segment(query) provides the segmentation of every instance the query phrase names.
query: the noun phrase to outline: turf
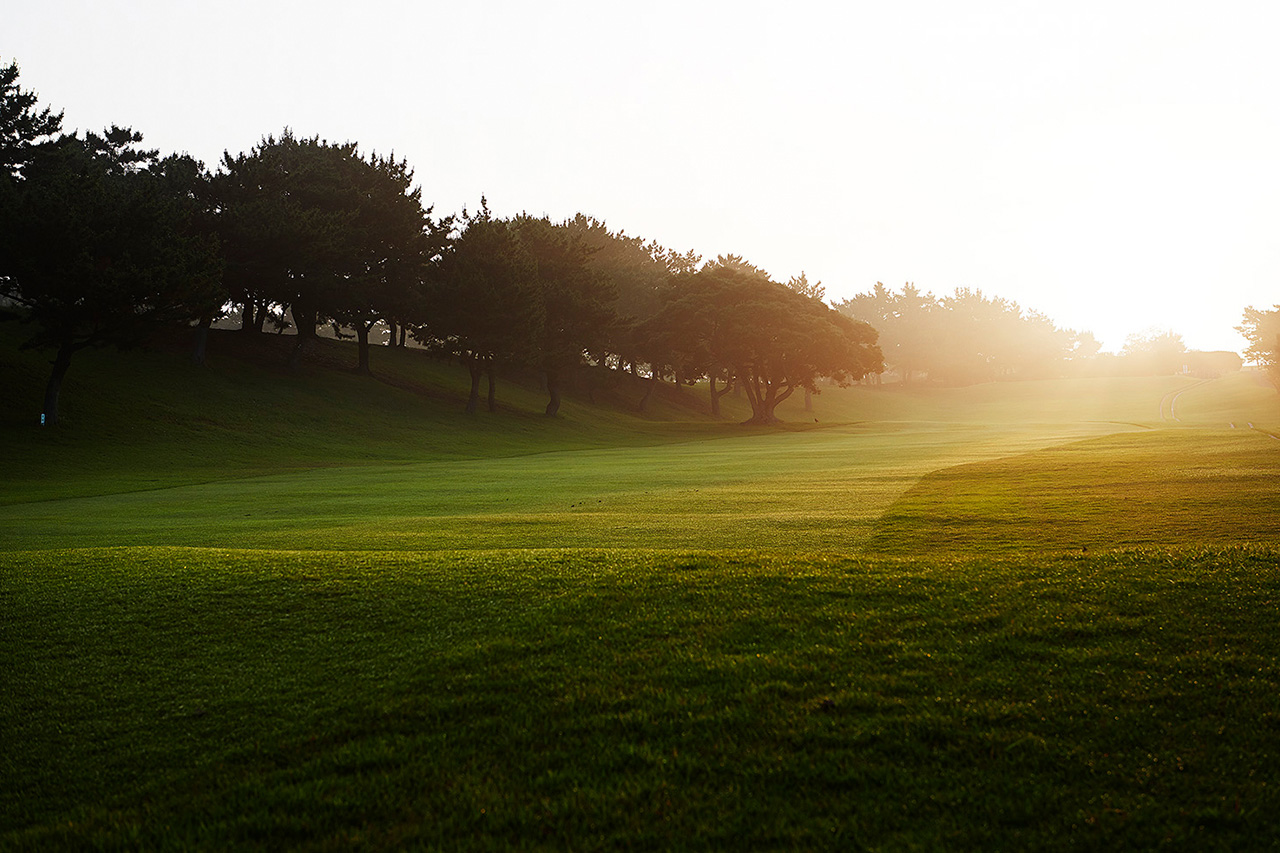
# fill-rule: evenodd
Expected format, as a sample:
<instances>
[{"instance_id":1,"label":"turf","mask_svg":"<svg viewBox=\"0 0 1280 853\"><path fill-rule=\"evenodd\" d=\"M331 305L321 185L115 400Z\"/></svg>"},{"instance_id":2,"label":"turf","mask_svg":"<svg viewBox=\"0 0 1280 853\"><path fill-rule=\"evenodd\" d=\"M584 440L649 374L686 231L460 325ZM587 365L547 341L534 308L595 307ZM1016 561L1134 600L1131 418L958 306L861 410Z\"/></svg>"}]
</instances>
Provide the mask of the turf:
<instances>
[{"instance_id":1,"label":"turf","mask_svg":"<svg viewBox=\"0 0 1280 853\"><path fill-rule=\"evenodd\" d=\"M35 849L89 846L143 848L535 848L1112 849L1243 849L1269 845L1280 836L1280 780L1276 552L1242 549L1187 554L1133 553L1046 559L894 560L717 553L557 552L374 553L128 549L7 554L2 577L8 618L0 636L6 661L4 777L22 781L4 800L5 846Z\"/></svg>"},{"instance_id":2,"label":"turf","mask_svg":"<svg viewBox=\"0 0 1280 853\"><path fill-rule=\"evenodd\" d=\"M869 551L905 555L943 550L952 553L1033 552L1072 550L1168 547L1172 545L1221 546L1280 543L1280 447L1270 436L1244 430L1185 430L1120 434L1071 443L1020 455L944 469L927 475L880 516Z\"/></svg>"},{"instance_id":3,"label":"turf","mask_svg":"<svg viewBox=\"0 0 1280 853\"><path fill-rule=\"evenodd\" d=\"M536 380L507 377L499 414L461 415L464 372L415 352L375 353L376 380L348 374L349 345L324 342L298 372L281 368L288 341L218 340L212 367L196 371L173 352L95 355L73 366L65 428L43 432L12 413L0 424L8 459L0 480L0 849L1113 849L1252 849L1280 844L1276 711L1280 397L1245 373L1205 383L1178 377L997 383L971 388L826 389L809 412L789 400L786 430L746 429L708 417L703 389L664 389L639 416L640 383L609 374L582 377L559 418L543 418ZM0 348L7 399L38 399L40 360Z\"/></svg>"}]
</instances>

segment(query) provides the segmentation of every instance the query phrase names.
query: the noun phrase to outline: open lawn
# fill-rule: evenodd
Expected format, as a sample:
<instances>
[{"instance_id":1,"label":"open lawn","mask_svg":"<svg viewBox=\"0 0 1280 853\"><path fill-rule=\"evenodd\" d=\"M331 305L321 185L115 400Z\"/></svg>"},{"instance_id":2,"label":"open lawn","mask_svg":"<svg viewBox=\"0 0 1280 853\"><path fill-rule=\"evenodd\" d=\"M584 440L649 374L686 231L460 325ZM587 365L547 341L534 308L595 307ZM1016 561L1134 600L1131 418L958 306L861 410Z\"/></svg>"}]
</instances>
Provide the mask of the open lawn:
<instances>
[{"instance_id":1,"label":"open lawn","mask_svg":"<svg viewBox=\"0 0 1280 853\"><path fill-rule=\"evenodd\" d=\"M843 389L787 405L788 430L745 430L698 415L696 391L660 399L643 419L627 413L629 385L581 390L557 420L540 418L538 389L508 382L500 414L461 415L462 370L426 362L418 353L375 353L376 383L315 363L298 375L262 369L241 353L201 373L160 355L89 359L69 374L67 428L45 434L13 417L2 425L9 457L0 491L0 848L211 849L601 849L1245 849L1280 845L1280 439L1280 397L1245 373L1205 383L1175 377L1002 383L966 389ZM10 400L39 385L38 360L9 356Z\"/></svg>"}]
</instances>

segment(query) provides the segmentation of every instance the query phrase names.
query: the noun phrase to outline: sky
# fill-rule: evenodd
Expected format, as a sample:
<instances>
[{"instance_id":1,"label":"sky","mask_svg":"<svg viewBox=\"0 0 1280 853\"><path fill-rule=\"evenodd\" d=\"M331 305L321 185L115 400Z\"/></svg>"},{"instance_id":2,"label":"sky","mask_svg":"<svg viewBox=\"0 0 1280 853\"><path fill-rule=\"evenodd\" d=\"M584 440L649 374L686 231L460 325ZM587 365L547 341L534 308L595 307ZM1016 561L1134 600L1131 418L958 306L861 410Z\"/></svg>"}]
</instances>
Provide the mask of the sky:
<instances>
[{"instance_id":1,"label":"sky","mask_svg":"<svg viewBox=\"0 0 1280 853\"><path fill-rule=\"evenodd\" d=\"M477 209L482 194L498 216L527 212L560 220L581 212L677 251L740 255L783 281L803 271L835 302L883 283L942 295L974 288L1047 315L1062 327L1091 331L1113 352L1131 335L1174 330L1192 349L1239 349L1242 308L1280 304L1280 4L1272 2L1090 2L780 2L509 0L454 2L226 0L217 4L187 0L8 0L0 36L0 62L20 64L19 84L64 115L65 129L131 126L163 154L186 151L215 169L224 152L238 154L284 129L407 159L437 215Z\"/></svg>"}]
</instances>

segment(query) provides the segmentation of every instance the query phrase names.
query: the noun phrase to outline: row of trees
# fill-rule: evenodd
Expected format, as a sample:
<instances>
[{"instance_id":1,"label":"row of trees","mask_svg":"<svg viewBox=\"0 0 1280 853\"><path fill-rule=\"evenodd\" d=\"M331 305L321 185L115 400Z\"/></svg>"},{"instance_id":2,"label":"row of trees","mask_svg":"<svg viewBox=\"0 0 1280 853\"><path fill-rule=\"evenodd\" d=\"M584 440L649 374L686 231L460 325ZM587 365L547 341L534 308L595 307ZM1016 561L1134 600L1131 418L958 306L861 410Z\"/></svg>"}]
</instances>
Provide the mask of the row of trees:
<instances>
[{"instance_id":1,"label":"row of trees","mask_svg":"<svg viewBox=\"0 0 1280 853\"><path fill-rule=\"evenodd\" d=\"M609 229L603 222L581 214L563 223L526 214L495 218L483 200L477 212L439 218L425 205L407 162L284 131L240 155L225 154L215 174L187 156L159 157L131 130L114 127L101 134L62 134L61 118L17 85L18 66L0 67L0 297L36 329L24 346L51 348L55 353L43 410L47 421L56 423L59 389L75 352L90 346L138 346L160 327L195 326L194 359L202 363L208 327L227 311L238 312L244 334L296 325L295 364L324 323L358 340L356 371L370 373L371 332L381 323L390 328L390 345L418 344L464 364L472 380L466 410L476 412L486 376L490 410L496 406L495 376L500 369L535 368L544 375L548 415L558 412L565 376L586 363L648 381L641 408L659 382L708 383L711 411L718 415L722 396L736 389L752 403L752 422L774 423L776 407L798 390L816 394L821 378L844 384L885 370L884 358L905 382L920 376L953 384L1049 375L1098 351L1093 335L1057 328L1046 316L972 289L939 298L906 284L899 293L880 285L830 308L803 275L781 284L737 255L709 261ZM1245 319L1254 359L1274 362L1275 312L1248 311ZM1131 360L1165 364L1171 346L1182 354L1181 340L1149 340L1125 348Z\"/></svg>"},{"instance_id":2,"label":"row of trees","mask_svg":"<svg viewBox=\"0 0 1280 853\"><path fill-rule=\"evenodd\" d=\"M62 115L37 109L35 96L18 88L16 64L0 68L0 295L7 304L21 306L21 316L37 328L24 346L50 348L55 354L43 409L46 420L56 423L59 389L74 354L83 348L113 344L125 348L141 343L158 326L184 322L221 299L221 270L217 244L201 194L208 181L200 165L184 155L160 159L157 152L139 148L140 135L115 126L102 134L60 135Z\"/></svg>"},{"instance_id":3,"label":"row of trees","mask_svg":"<svg viewBox=\"0 0 1280 853\"><path fill-rule=\"evenodd\" d=\"M981 290L957 289L952 295L939 298L908 283L898 293L877 282L874 289L841 302L837 307L845 315L871 324L880 332L880 344L889 367L897 372L904 383L921 376L951 384L968 384L1012 376L1038 378L1057 373L1065 362L1086 359L1098 353L1099 345L1091 333L1057 328L1047 316L1020 308L1015 302L985 295Z\"/></svg>"},{"instance_id":4,"label":"row of trees","mask_svg":"<svg viewBox=\"0 0 1280 853\"><path fill-rule=\"evenodd\" d=\"M558 223L529 215L497 220L483 203L476 214L434 219L405 161L285 132L238 156L225 154L215 175L187 156L159 157L131 130L114 127L102 135L61 133L61 114L39 109L34 95L18 87L16 63L0 70L0 294L38 329L24 345L54 348L56 354L43 408L46 421L56 422L59 388L75 351L92 346L134 347L165 326L193 325L200 330L195 359L203 361L206 331L221 312L238 311L246 335L292 320L298 335L291 360L296 362L323 323L348 331L359 341L357 371L370 373L370 332L378 322L390 326L393 346L412 335L421 345L458 358L472 374L468 411L477 410L480 379L487 374L492 408L497 365L533 366L543 372L549 396L547 414L557 413L565 373L587 362L658 381L710 379L713 412L726 388L742 387L752 405L754 422L773 423L776 406L800 388L815 393L820 377L844 384L883 368L872 328L833 312L803 277L783 285L736 256L708 262L614 231L588 216Z\"/></svg>"}]
</instances>

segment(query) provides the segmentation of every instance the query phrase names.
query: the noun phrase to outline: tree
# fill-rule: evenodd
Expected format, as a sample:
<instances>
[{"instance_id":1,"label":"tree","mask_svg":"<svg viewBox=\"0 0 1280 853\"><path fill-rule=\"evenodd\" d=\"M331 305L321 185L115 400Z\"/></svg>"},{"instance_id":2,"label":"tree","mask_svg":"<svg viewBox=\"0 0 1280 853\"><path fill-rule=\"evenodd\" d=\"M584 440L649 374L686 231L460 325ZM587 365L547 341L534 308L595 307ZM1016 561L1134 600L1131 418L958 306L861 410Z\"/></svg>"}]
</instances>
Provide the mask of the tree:
<instances>
[{"instance_id":1,"label":"tree","mask_svg":"<svg viewBox=\"0 0 1280 853\"><path fill-rule=\"evenodd\" d=\"M680 374L672 328L662 317L666 296L674 280L697 269L701 257L693 252L679 253L665 248L656 242L610 230L605 222L579 214L564 224L591 249L587 264L612 286L617 295L613 305L614 319L606 331L601 349L591 353L598 364L630 371L633 378L648 370L644 394L637 406L643 413L655 389L665 376Z\"/></svg>"},{"instance_id":2,"label":"tree","mask_svg":"<svg viewBox=\"0 0 1280 853\"><path fill-rule=\"evenodd\" d=\"M1132 372L1147 375L1164 375L1180 373L1185 362L1186 347L1181 336L1170 330L1162 332L1152 330L1144 333L1136 333L1128 336L1123 352Z\"/></svg>"},{"instance_id":3,"label":"tree","mask_svg":"<svg viewBox=\"0 0 1280 853\"><path fill-rule=\"evenodd\" d=\"M754 413L747 423L777 424L776 408L799 388L818 394L817 379L828 378L842 385L884 368L874 330L869 325L840 315L814 296L773 281L763 271L731 254L709 263L683 283L667 307L667 321L680 330L686 369L696 369L699 374L742 385ZM713 381L713 413L718 409Z\"/></svg>"},{"instance_id":4,"label":"tree","mask_svg":"<svg viewBox=\"0 0 1280 853\"><path fill-rule=\"evenodd\" d=\"M537 284L537 265L524 246L516 229L507 221L493 219L483 198L480 210L473 215L464 214L465 227L441 259L438 273L428 288L428 319L414 330L415 337L430 348L457 357L468 369L471 381L466 413L477 412L481 377L488 377L488 410L496 410L494 375L496 365L504 361L531 360L543 325L543 306Z\"/></svg>"},{"instance_id":5,"label":"tree","mask_svg":"<svg viewBox=\"0 0 1280 853\"><path fill-rule=\"evenodd\" d=\"M23 90L18 86L19 68L15 61L0 68L0 174L9 179L18 179L31 157L33 148L41 142L49 140L61 131L62 113L53 113L50 108L37 110L37 94Z\"/></svg>"},{"instance_id":6,"label":"tree","mask_svg":"<svg viewBox=\"0 0 1280 853\"><path fill-rule=\"evenodd\" d=\"M342 221L318 200L336 195L337 177L316 154L321 145L319 139L299 140L287 128L280 137L266 136L248 153L235 156L225 153L213 183L218 215L218 227L225 253L230 298L241 306L244 331L251 333L261 332L275 305L292 307L300 345L314 335L318 316L311 310L317 300L311 297L323 273L325 249L336 239Z\"/></svg>"},{"instance_id":7,"label":"tree","mask_svg":"<svg viewBox=\"0 0 1280 853\"><path fill-rule=\"evenodd\" d=\"M192 163L180 157L157 161L157 152L138 149L141 135L115 126L102 135L64 136L31 149L20 180L10 184L0 207L0 293L25 309L25 319L39 328L22 346L56 350L43 408L45 423L57 424L60 389L73 355L83 348L113 345L123 350L144 344L159 327L189 322L219 295L221 268L216 242L198 226L198 210L189 197L173 188L183 182L174 173L191 171Z\"/></svg>"},{"instance_id":8,"label":"tree","mask_svg":"<svg viewBox=\"0 0 1280 853\"><path fill-rule=\"evenodd\" d=\"M1261 366L1272 383L1280 390L1280 305L1274 305L1273 310L1267 311L1248 307L1244 310L1242 324L1235 329L1250 342L1244 354L1252 362Z\"/></svg>"},{"instance_id":9,"label":"tree","mask_svg":"<svg viewBox=\"0 0 1280 853\"><path fill-rule=\"evenodd\" d=\"M918 373L927 373L940 362L939 330L942 306L932 293L923 293L911 283L904 284L901 293L895 293L878 281L871 292L857 295L838 304L837 310L849 317L872 325L879 334L879 344L889 365L897 371L903 383L911 383Z\"/></svg>"},{"instance_id":10,"label":"tree","mask_svg":"<svg viewBox=\"0 0 1280 853\"><path fill-rule=\"evenodd\" d=\"M1090 334L1058 329L1046 315L1021 309L1016 302L986 295L979 289L958 288L952 295L941 298L922 293L909 283L898 294L877 283L873 291L842 302L838 307L845 315L871 323L881 334L881 344L890 365L897 370L903 383L910 382L915 374L924 373L929 379L959 385L1010 377L1041 377L1060 372L1068 360L1085 358L1096 352L1097 346Z\"/></svg>"},{"instance_id":11,"label":"tree","mask_svg":"<svg viewBox=\"0 0 1280 853\"><path fill-rule=\"evenodd\" d=\"M340 323L355 329L358 346L357 373L369 374L370 331L379 321L421 315L425 309L423 283L433 266L441 259L452 225L452 217L439 222L431 220L431 209L422 207L420 187L413 186L413 173L406 161L372 155L365 161L354 152L342 160L351 194L348 220L342 231L343 241L335 272L341 283L335 290L327 312Z\"/></svg>"},{"instance_id":12,"label":"tree","mask_svg":"<svg viewBox=\"0 0 1280 853\"><path fill-rule=\"evenodd\" d=\"M202 164L188 155L170 155L160 162L156 171L165 188L165 193L184 206L190 218L188 229L193 236L199 236L207 243L213 245L218 243L214 201L212 195L211 176ZM196 333L191 357L192 363L202 367L205 363L208 334L214 320L223 315L230 298L223 279L220 275L217 287L211 286L193 295L192 307L196 320Z\"/></svg>"},{"instance_id":13,"label":"tree","mask_svg":"<svg viewBox=\"0 0 1280 853\"><path fill-rule=\"evenodd\" d=\"M273 305L289 306L299 337L290 361L296 363L305 344L315 337L317 324L328 318L354 328L359 342L358 372L369 372L369 331L383 317L403 317L420 306L416 293L428 266L440 257L452 220L432 221L406 162L376 155L362 158L355 143L332 144L317 137L299 139L286 129L278 139L268 135L246 155L225 155L215 185L233 295L243 305L245 328L261 329L264 317Z\"/></svg>"},{"instance_id":14,"label":"tree","mask_svg":"<svg viewBox=\"0 0 1280 853\"><path fill-rule=\"evenodd\" d=\"M613 308L616 290L609 281L589 264L593 249L568 227L551 223L549 219L523 214L512 220L512 226L536 268L535 280L541 310L542 322L535 344L537 363L545 375L549 400L544 414L552 417L559 411L562 395L561 383L565 372L582 364L588 352L602 349L617 318Z\"/></svg>"},{"instance_id":15,"label":"tree","mask_svg":"<svg viewBox=\"0 0 1280 853\"><path fill-rule=\"evenodd\" d=\"M693 253L679 254L666 249L656 242L628 235L623 231L611 231L603 221L579 213L564 226L591 250L586 264L612 286L615 296L613 307L616 318L608 333L605 345L607 351L600 354L602 363L607 355L615 355L618 368L628 365L635 369L640 352L652 350L647 324L661 311L664 292L673 276L684 270L696 269L699 258Z\"/></svg>"}]
</instances>

